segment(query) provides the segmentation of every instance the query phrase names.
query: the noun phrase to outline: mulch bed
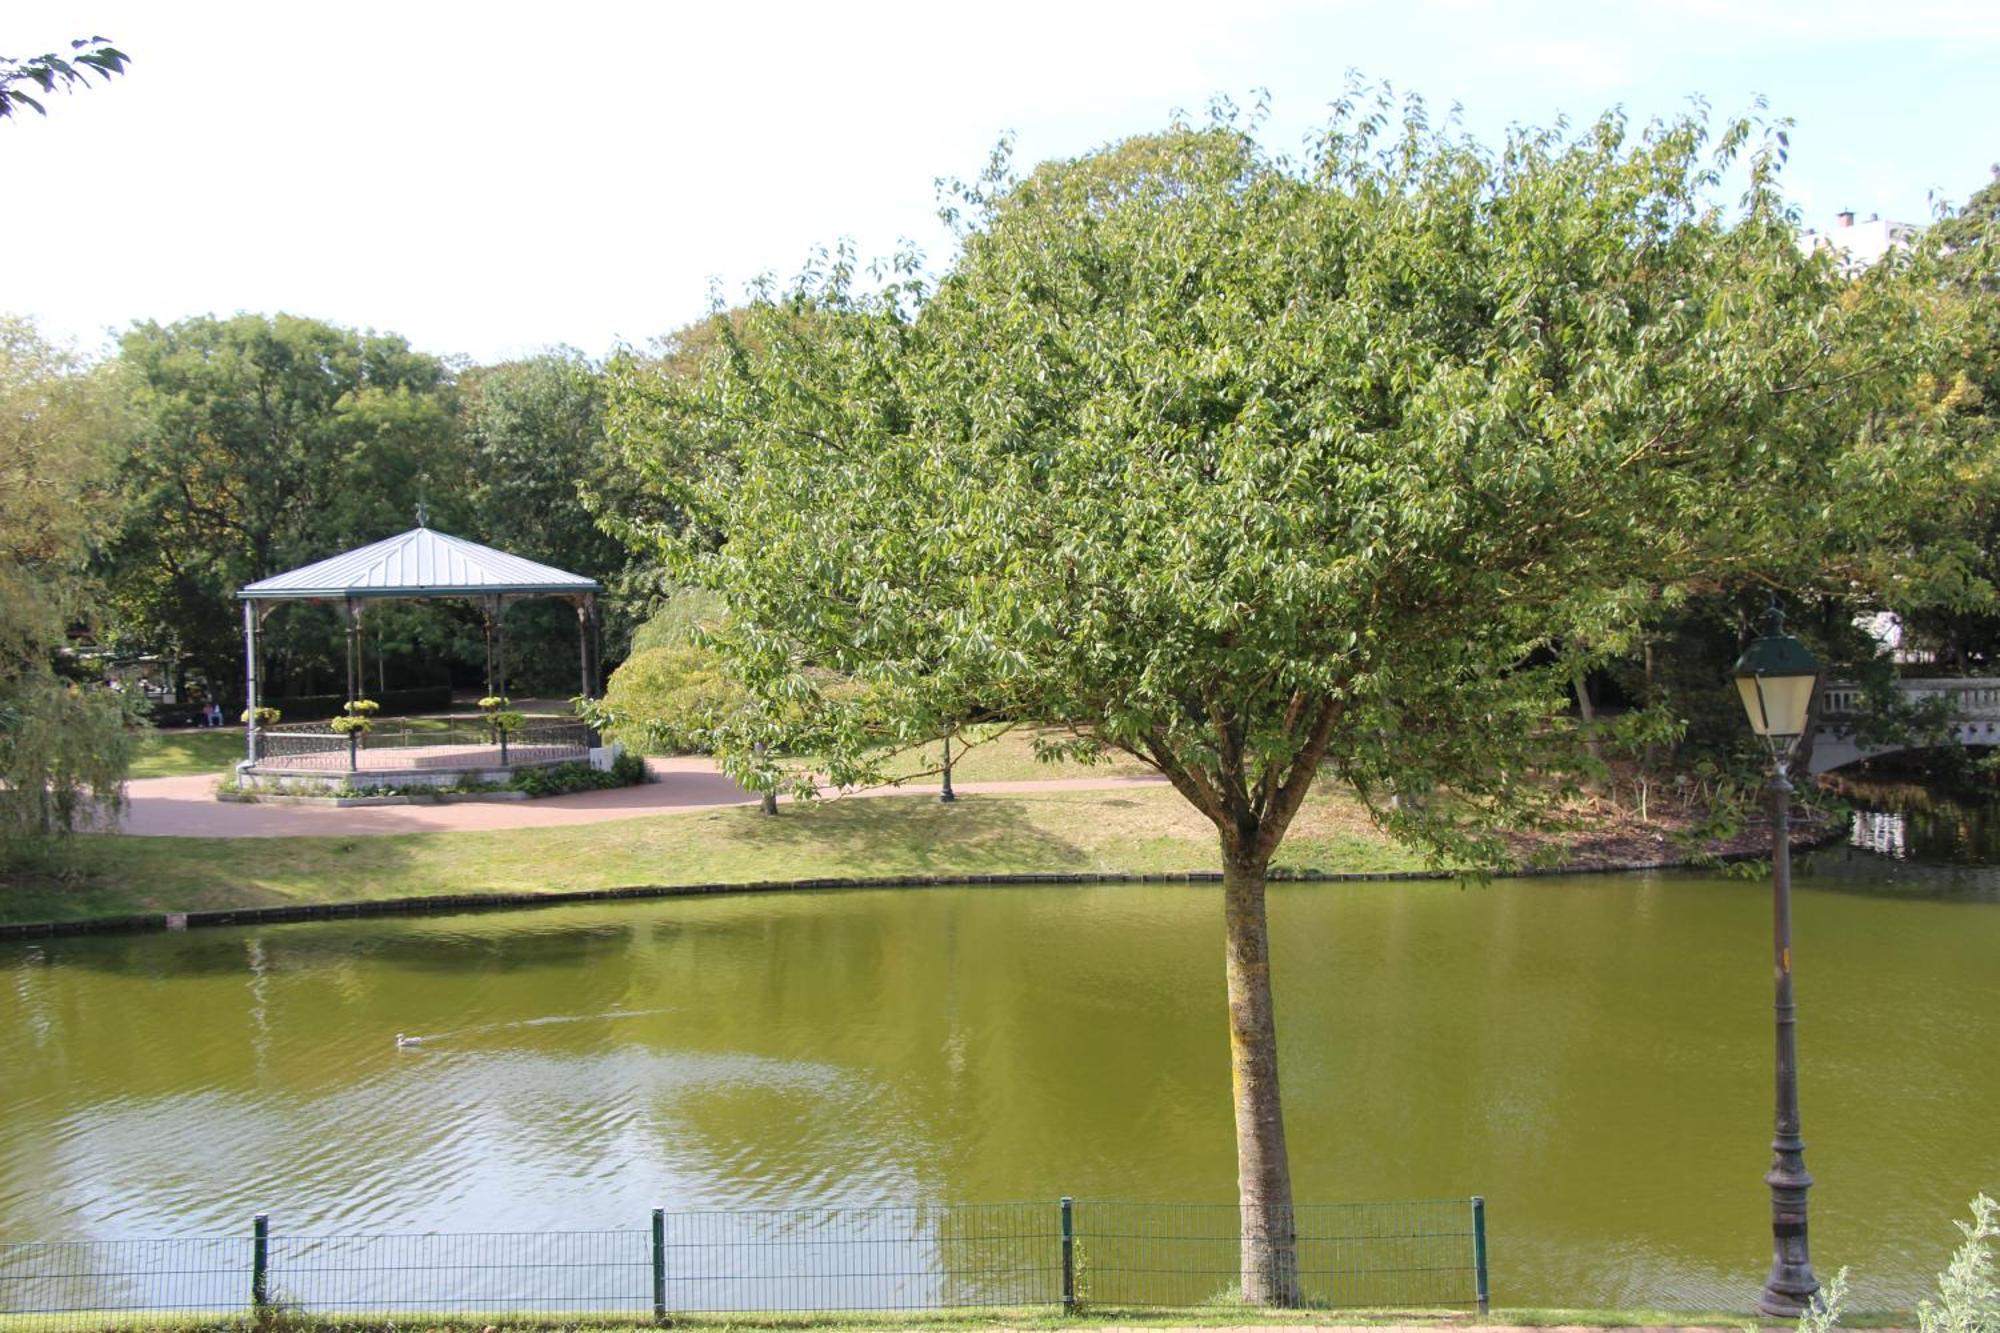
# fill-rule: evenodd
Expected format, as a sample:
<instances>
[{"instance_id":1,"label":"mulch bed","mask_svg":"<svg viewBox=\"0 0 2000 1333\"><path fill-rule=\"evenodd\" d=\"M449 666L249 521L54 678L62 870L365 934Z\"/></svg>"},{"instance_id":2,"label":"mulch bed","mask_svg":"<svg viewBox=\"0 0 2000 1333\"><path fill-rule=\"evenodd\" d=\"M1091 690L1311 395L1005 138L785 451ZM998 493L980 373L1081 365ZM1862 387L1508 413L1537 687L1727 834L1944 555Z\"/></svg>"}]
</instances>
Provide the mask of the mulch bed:
<instances>
[{"instance_id":1,"label":"mulch bed","mask_svg":"<svg viewBox=\"0 0 2000 1333\"><path fill-rule=\"evenodd\" d=\"M1671 813L1641 821L1636 812L1601 806L1587 816L1591 830L1559 834L1510 834L1505 838L1511 851L1524 862L1552 846L1560 848L1560 866L1567 871L1611 871L1678 860L1694 861L1708 856L1721 860L1742 860L1768 856L1773 845L1769 818L1751 820L1733 836L1690 845L1688 840L1704 822L1691 814ZM1790 821L1791 845L1796 852L1820 846L1845 834L1845 824L1824 812L1794 805Z\"/></svg>"}]
</instances>

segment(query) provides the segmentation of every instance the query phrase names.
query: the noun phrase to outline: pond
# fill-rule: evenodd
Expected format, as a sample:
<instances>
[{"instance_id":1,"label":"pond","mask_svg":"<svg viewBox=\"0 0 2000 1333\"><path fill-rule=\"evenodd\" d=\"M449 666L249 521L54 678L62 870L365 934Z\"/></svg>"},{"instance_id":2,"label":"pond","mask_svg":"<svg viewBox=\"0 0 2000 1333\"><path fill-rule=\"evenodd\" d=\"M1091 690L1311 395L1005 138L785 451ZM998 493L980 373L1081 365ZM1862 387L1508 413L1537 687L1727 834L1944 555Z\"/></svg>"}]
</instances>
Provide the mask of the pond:
<instances>
[{"instance_id":1,"label":"pond","mask_svg":"<svg viewBox=\"0 0 2000 1333\"><path fill-rule=\"evenodd\" d=\"M1209 887L1142 885L819 892L0 945L0 1240L241 1232L259 1209L288 1231L644 1228L647 1210L1081 1198L1229 1201L1235 1168L1221 981L1219 891ZM1284 1088L1300 1201L1487 1196L1496 1304L1744 1308L1767 1268L1771 1057L1767 886L1759 880L1674 873L1523 881L1280 886L1272 901ZM1817 1267L1852 1266L1861 1306L1908 1306L1943 1263L1971 1194L2000 1191L2000 899L1980 884L1888 877L1892 857L1840 849L1803 879L1796 915L1803 1100Z\"/></svg>"}]
</instances>

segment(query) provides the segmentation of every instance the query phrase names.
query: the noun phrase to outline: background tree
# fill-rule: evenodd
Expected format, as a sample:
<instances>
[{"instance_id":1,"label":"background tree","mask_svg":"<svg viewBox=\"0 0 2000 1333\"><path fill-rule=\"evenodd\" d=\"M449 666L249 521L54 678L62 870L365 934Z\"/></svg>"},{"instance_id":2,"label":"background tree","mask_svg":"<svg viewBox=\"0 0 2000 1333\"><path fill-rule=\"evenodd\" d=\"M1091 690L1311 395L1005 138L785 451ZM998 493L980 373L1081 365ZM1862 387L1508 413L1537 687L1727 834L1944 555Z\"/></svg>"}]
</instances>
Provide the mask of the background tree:
<instances>
[{"instance_id":1,"label":"background tree","mask_svg":"<svg viewBox=\"0 0 2000 1333\"><path fill-rule=\"evenodd\" d=\"M45 116L46 110L40 101L26 90L28 85L38 88L44 95L89 85L93 73L107 82L112 76L123 73L130 58L102 37L73 40L68 58L54 52L24 59L0 57L0 119L16 115L23 106Z\"/></svg>"},{"instance_id":2,"label":"background tree","mask_svg":"<svg viewBox=\"0 0 2000 1333\"><path fill-rule=\"evenodd\" d=\"M1227 114L1012 179L1002 167L964 192L962 252L933 290L910 261L866 287L841 253L824 258L790 292L760 291L691 382L627 363L614 373L613 416L627 459L689 522L661 548L683 576L722 593L733 616L719 643L766 710L721 743L732 772L768 779L776 742L822 756L834 782L877 777L869 716L930 734L976 706L1069 726L1076 750L1115 746L1157 768L1218 831L1246 1299L1287 1304L1299 1299L1265 908L1266 867L1322 768L1356 788L1392 833L1455 861L1498 858L1493 828L1534 808L1574 673L1635 624L1650 589L1706 571L1747 566L1774 535L1772 514L1819 502L1833 482L1838 446L1816 418L1872 368L1844 358L1855 330L1911 332L1895 300L1849 307L1826 261L1803 256L1772 182L1783 144L1733 122L1713 141L1699 116L1634 131L1613 115L1573 133L1519 131L1492 152L1381 98L1344 101L1304 163L1271 157ZM1735 217L1710 203L1724 170L1747 164L1751 189ZM684 466L702 442L728 449L729 469ZM823 687L826 679L861 681L866 701Z\"/></svg>"},{"instance_id":3,"label":"background tree","mask_svg":"<svg viewBox=\"0 0 2000 1333\"><path fill-rule=\"evenodd\" d=\"M0 317L0 861L15 860L45 845L47 840L116 811L136 740L136 719L128 700L93 683L64 678L54 668L70 624L89 616L84 567L105 506L116 446L126 426L107 373L50 344L27 321Z\"/></svg>"},{"instance_id":4,"label":"background tree","mask_svg":"<svg viewBox=\"0 0 2000 1333\"><path fill-rule=\"evenodd\" d=\"M1908 647L1931 654L1940 669L1961 672L1992 670L2000 655L2000 446L2000 271L2000 174L1959 211L1938 224L1926 238L1915 261L1937 321L1949 330L1948 355L1916 381L1902 409L1952 446L1941 464L1917 481L1923 493L1899 539L1876 544L1870 581L1885 606L1903 619Z\"/></svg>"},{"instance_id":5,"label":"background tree","mask_svg":"<svg viewBox=\"0 0 2000 1333\"><path fill-rule=\"evenodd\" d=\"M1961 284L1977 285L1990 291L2000 289L2000 267L1996 267L1993 251L2000 238L2000 164L1994 164L1989 181L1971 195L1963 207L1943 218L1931 229L1927 240L1945 252L1955 280Z\"/></svg>"},{"instance_id":6,"label":"background tree","mask_svg":"<svg viewBox=\"0 0 2000 1333\"><path fill-rule=\"evenodd\" d=\"M215 683L233 681L240 673L240 611L230 597L240 585L409 528L419 498L427 496L440 527L454 523L469 489L453 429L454 389L443 364L397 338L282 314L139 324L123 338L120 358L140 428L122 469L122 519L101 566L127 634L176 651ZM339 632L325 608L284 611L272 620L273 669L281 676L318 667L332 680Z\"/></svg>"},{"instance_id":7,"label":"background tree","mask_svg":"<svg viewBox=\"0 0 2000 1333\"><path fill-rule=\"evenodd\" d=\"M470 472L463 535L604 582L615 578L628 560L624 545L600 529L583 496L617 482L604 476L604 397L599 370L575 349L559 348L531 358L467 370L459 378L461 432ZM510 675L516 692L574 693L578 686L576 612L566 603L539 601L514 606L508 613ZM630 629L611 604L603 634L616 656Z\"/></svg>"}]
</instances>

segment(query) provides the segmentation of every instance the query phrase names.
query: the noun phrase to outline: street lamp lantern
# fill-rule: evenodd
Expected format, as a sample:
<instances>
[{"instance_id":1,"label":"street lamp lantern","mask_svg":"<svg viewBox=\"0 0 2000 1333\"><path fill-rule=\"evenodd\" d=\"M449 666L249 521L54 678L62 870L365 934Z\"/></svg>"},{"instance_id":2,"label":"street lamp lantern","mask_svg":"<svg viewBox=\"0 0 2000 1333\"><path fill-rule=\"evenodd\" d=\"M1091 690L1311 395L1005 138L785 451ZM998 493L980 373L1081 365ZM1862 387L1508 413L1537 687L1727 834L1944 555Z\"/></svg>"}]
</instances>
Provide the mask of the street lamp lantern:
<instances>
[{"instance_id":1,"label":"street lamp lantern","mask_svg":"<svg viewBox=\"0 0 2000 1333\"><path fill-rule=\"evenodd\" d=\"M1782 613L1774 603L1766 613L1765 632L1748 646L1736 663L1733 674L1753 731L1770 745L1775 754L1788 757L1805 730L1813 694L1820 675L1820 665L1798 639L1784 632Z\"/></svg>"},{"instance_id":2,"label":"street lamp lantern","mask_svg":"<svg viewBox=\"0 0 2000 1333\"><path fill-rule=\"evenodd\" d=\"M1807 1229L1807 1195L1813 1180L1804 1167L1799 1108L1792 968L1788 768L1795 749L1806 728L1820 665L1797 639L1784 633L1782 617L1774 597L1762 636L1750 643L1732 672L1754 732L1769 745L1775 762L1770 788L1773 818L1773 944L1775 987L1775 1128L1772 1165L1765 1178L1772 1194L1774 1262L1757 1305L1761 1314L1792 1319L1811 1307L1820 1288L1810 1264Z\"/></svg>"}]
</instances>

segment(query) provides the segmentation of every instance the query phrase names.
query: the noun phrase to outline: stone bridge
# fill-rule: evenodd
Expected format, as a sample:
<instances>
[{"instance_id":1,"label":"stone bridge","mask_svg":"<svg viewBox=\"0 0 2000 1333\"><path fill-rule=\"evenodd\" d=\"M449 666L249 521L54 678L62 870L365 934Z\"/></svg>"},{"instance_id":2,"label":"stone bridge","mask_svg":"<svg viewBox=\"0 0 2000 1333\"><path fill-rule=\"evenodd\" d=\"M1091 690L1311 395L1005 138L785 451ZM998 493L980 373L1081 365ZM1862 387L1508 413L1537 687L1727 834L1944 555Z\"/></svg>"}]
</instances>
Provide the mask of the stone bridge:
<instances>
[{"instance_id":1,"label":"stone bridge","mask_svg":"<svg viewBox=\"0 0 2000 1333\"><path fill-rule=\"evenodd\" d=\"M2000 746L2000 678L1910 678L1897 681L1896 691L1909 701L1945 699L1957 739L1966 746ZM1819 774L1865 759L1906 749L1902 745L1858 746L1853 737L1855 724L1865 713L1865 691L1858 684L1835 682L1823 686L1809 772Z\"/></svg>"}]
</instances>

